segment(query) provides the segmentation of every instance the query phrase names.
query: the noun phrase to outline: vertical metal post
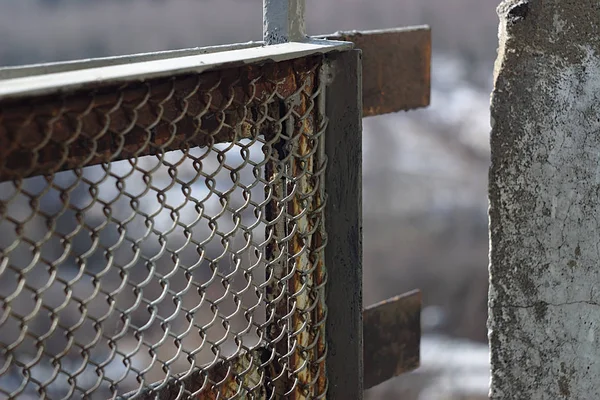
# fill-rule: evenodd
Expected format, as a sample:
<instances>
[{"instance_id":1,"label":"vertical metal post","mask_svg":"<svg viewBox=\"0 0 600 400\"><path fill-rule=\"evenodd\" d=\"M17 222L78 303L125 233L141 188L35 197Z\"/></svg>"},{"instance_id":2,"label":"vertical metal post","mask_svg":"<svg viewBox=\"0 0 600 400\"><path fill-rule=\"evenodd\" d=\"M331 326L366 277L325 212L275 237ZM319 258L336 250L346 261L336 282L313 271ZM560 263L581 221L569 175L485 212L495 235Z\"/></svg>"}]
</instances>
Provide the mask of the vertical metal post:
<instances>
[{"instance_id":1,"label":"vertical metal post","mask_svg":"<svg viewBox=\"0 0 600 400\"><path fill-rule=\"evenodd\" d=\"M362 68L360 49L327 56L332 80L327 90L326 106L328 122L325 138L325 149L327 156L327 163L325 187L327 196L325 213L326 229L328 239L325 251L325 263L327 271L327 309L326 332L328 349L326 367L329 384L327 398L334 399L363 399L363 381L362 256Z\"/></svg>"},{"instance_id":2,"label":"vertical metal post","mask_svg":"<svg viewBox=\"0 0 600 400\"><path fill-rule=\"evenodd\" d=\"M263 0L263 36L264 42L268 45L285 43L286 42L294 42L303 41L307 38L305 26L305 0Z\"/></svg>"}]
</instances>

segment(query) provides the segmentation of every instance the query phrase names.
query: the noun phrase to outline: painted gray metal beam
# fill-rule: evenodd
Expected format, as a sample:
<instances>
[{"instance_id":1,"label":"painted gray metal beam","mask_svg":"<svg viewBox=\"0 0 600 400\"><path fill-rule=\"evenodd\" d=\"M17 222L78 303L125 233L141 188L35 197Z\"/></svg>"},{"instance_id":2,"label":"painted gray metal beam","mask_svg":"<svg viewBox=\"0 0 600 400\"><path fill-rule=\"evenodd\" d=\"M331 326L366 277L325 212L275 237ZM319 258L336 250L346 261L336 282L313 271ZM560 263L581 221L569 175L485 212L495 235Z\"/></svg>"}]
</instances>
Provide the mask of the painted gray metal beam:
<instances>
[{"instance_id":1,"label":"painted gray metal beam","mask_svg":"<svg viewBox=\"0 0 600 400\"><path fill-rule=\"evenodd\" d=\"M362 234L362 87L362 67L360 49L327 55L332 80L326 91L327 126L325 150L327 155L326 186L327 190L326 217L326 229L328 241L325 253L328 279L327 284L327 314L326 327L328 348L326 366L329 383L327 398L363 400L364 383L363 367Z\"/></svg>"},{"instance_id":2,"label":"painted gray metal beam","mask_svg":"<svg viewBox=\"0 0 600 400\"><path fill-rule=\"evenodd\" d=\"M305 0L263 0L263 36L265 44L269 45L290 42L297 42L307 40L305 24Z\"/></svg>"},{"instance_id":3,"label":"painted gray metal beam","mask_svg":"<svg viewBox=\"0 0 600 400\"><path fill-rule=\"evenodd\" d=\"M125 55L78 60L74 60L18 66L4 67L0 68L0 81L8 79L22 78L25 77L86 69L128 64L159 60L169 59L215 53L250 48L254 48L263 46L263 42L247 42L237 44L192 48Z\"/></svg>"},{"instance_id":4,"label":"painted gray metal beam","mask_svg":"<svg viewBox=\"0 0 600 400\"><path fill-rule=\"evenodd\" d=\"M149 60L127 64L120 64L72 70L67 67L65 71L39 75L27 76L11 79L0 80L0 100L4 100L54 94L110 84L117 84L178 75L189 73L199 73L221 68L238 66L266 61L284 61L319 54L323 54L348 50L354 48L351 42L332 41L313 39L302 43L286 43L278 45L246 48L214 53L190 55L179 57Z\"/></svg>"}]
</instances>

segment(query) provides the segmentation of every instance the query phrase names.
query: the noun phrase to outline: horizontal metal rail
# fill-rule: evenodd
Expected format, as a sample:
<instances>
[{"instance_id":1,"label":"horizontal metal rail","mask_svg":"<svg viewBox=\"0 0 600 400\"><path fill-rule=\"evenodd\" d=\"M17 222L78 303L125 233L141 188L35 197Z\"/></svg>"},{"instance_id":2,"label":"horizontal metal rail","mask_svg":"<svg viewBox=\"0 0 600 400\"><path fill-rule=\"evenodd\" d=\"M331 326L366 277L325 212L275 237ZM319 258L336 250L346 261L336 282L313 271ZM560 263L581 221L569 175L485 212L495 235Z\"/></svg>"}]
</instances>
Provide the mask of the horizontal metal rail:
<instances>
[{"instance_id":1,"label":"horizontal metal rail","mask_svg":"<svg viewBox=\"0 0 600 400\"><path fill-rule=\"evenodd\" d=\"M192 48L144 53L106 57L78 60L72 60L49 63L44 63L28 65L4 67L0 68L0 80L28 77L38 75L86 69L128 64L179 57L191 56L257 47L262 47L264 42L252 41L243 43Z\"/></svg>"},{"instance_id":2,"label":"horizontal metal rail","mask_svg":"<svg viewBox=\"0 0 600 400\"><path fill-rule=\"evenodd\" d=\"M0 80L0 101L17 99L29 96L39 96L55 94L104 85L127 83L155 78L170 77L190 73L200 73L212 70L258 63L262 61L285 61L313 55L348 50L354 46L351 42L332 41L315 39L305 42L246 48L221 52L144 61L115 65L111 65L31 76Z\"/></svg>"}]
</instances>

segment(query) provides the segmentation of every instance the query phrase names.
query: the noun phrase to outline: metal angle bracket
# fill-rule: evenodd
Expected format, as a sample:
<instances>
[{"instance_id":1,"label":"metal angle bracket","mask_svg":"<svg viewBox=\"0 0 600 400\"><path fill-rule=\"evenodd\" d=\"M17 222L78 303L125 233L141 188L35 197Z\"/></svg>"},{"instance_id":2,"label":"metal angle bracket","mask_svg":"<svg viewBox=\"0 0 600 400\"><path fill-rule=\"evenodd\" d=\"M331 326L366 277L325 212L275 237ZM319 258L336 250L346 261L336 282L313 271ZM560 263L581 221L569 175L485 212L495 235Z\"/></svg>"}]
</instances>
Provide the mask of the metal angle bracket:
<instances>
[{"instance_id":1,"label":"metal angle bracket","mask_svg":"<svg viewBox=\"0 0 600 400\"><path fill-rule=\"evenodd\" d=\"M364 345L363 349L364 365L364 388L368 389L399 375L413 370L419 367L420 357L420 340L421 334L420 317L422 301L421 300L421 291L415 290L370 306L363 311L363 335Z\"/></svg>"}]
</instances>

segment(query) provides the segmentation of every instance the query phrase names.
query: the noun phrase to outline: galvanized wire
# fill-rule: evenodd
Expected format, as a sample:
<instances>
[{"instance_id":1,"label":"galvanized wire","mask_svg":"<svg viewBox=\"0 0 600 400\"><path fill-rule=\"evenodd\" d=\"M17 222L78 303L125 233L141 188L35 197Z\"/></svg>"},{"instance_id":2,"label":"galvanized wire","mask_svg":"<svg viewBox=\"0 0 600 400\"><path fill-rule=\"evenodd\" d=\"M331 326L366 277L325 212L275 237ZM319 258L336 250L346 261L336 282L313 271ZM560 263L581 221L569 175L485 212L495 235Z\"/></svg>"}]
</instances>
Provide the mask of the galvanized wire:
<instances>
[{"instance_id":1,"label":"galvanized wire","mask_svg":"<svg viewBox=\"0 0 600 400\"><path fill-rule=\"evenodd\" d=\"M148 398L171 399L194 398L323 398L326 392L325 289L324 170L323 134L326 126L320 56L295 61L250 66L110 87L99 87L75 93L0 103L0 257L0 397L14 398Z\"/></svg>"}]
</instances>

